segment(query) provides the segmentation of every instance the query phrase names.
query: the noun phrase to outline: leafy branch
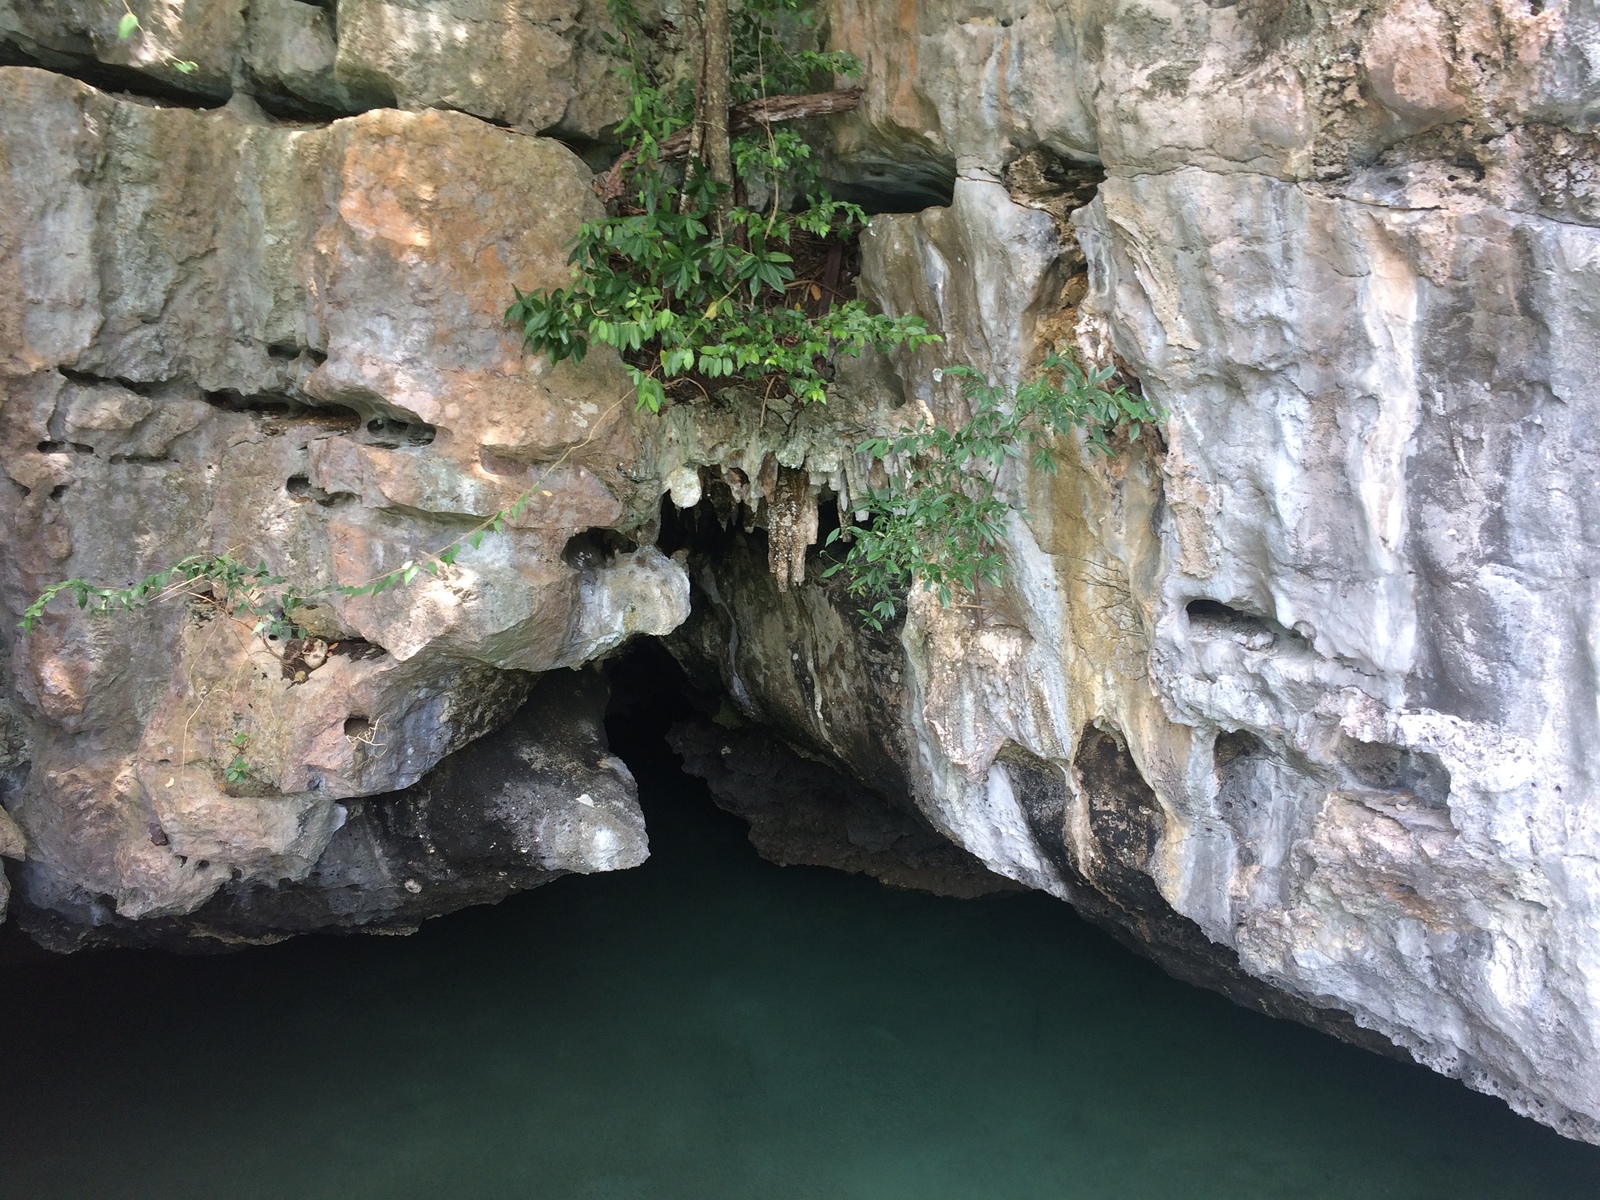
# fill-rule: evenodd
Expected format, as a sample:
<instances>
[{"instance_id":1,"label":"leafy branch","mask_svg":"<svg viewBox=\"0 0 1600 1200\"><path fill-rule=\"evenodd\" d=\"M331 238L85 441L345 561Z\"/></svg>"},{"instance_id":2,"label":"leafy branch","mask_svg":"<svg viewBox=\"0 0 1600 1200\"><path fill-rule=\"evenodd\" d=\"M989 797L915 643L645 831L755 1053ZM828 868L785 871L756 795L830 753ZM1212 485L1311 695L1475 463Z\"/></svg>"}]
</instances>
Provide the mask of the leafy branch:
<instances>
[{"instance_id":1,"label":"leafy branch","mask_svg":"<svg viewBox=\"0 0 1600 1200\"><path fill-rule=\"evenodd\" d=\"M869 626L880 631L897 613L896 599L917 583L947 607L957 592L974 593L982 582L1001 585L1006 567L1001 548L1012 504L1001 493L1001 474L1006 463L1031 451L1030 464L1053 475L1056 469L1053 440L1072 429L1083 428L1091 454L1112 455L1111 437L1123 430L1130 441L1163 415L1151 402L1120 385L1108 391L1112 368L1085 373L1071 358L1054 352L1045 359L1041 375L1009 395L969 367L946 368L941 374L959 378L972 415L965 424L949 430L928 419L894 436L870 439L857 452L891 466L887 485L870 490L861 505L870 520L860 527L842 524L828 535L826 545L846 541L849 551L824 571L825 578L846 571L849 593L869 602L859 613Z\"/></svg>"},{"instance_id":2,"label":"leafy branch","mask_svg":"<svg viewBox=\"0 0 1600 1200\"><path fill-rule=\"evenodd\" d=\"M506 319L521 328L526 349L555 361L583 359L593 344L610 345L622 356L642 409L659 410L675 382L710 395L708 387L741 381L785 389L798 403L823 402L834 356L937 342L919 317L873 314L855 298L810 312L825 296L814 280L797 280L794 257L801 244L844 246L865 223L860 207L833 199L817 183L810 145L794 130L774 128L773 122L854 106L853 91L789 97L785 106L770 94L804 86L822 74L857 72L860 64L844 53L791 52L774 30L778 17L800 10L799 0L748 0L734 16L731 39L718 33L726 1L706 0L700 74L694 98L659 81L642 51L640 16L626 0L612 0L611 15L622 33L612 41L628 55L633 104L618 128L629 144L617 167L601 183L602 193L630 200L605 218L582 225L571 247L571 283L548 291L516 292ZM730 141L730 99L750 128ZM753 209L744 201L764 192L770 205ZM667 164L680 155L689 160L681 170ZM791 212L782 203L790 194L798 200Z\"/></svg>"}]
</instances>

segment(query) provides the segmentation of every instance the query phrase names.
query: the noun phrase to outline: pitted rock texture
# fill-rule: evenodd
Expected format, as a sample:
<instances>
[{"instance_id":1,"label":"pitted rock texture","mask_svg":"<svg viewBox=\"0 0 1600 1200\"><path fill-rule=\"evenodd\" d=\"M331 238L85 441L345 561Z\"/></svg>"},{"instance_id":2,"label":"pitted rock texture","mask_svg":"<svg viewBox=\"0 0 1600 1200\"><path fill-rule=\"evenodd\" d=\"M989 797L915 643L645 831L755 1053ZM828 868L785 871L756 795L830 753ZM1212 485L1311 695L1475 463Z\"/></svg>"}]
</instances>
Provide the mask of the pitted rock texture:
<instances>
[{"instance_id":1,"label":"pitted rock texture","mask_svg":"<svg viewBox=\"0 0 1600 1200\"><path fill-rule=\"evenodd\" d=\"M529 492L523 511L450 570L370 597L326 597L305 616L306 640L291 644L204 604L169 604L102 618L57 607L31 635L11 637L11 675L30 750L26 784L6 775L6 804L28 838L26 889L35 906L137 919L184 917L227 885L305 880L351 813L346 800L410 787L444 757L510 716L539 672L582 664L638 633L665 634L688 615L685 572L650 545L568 563L563 553L575 535L653 520L658 483L632 477L641 455L625 376L603 355L574 370L524 359L502 316L512 285L551 286L566 277L565 242L596 205L585 166L563 147L455 114L384 111L305 130L251 120L231 108L204 113L117 100L56 73L0 68L0 456L15 515L0 534L0 593L8 627L47 583L74 575L121 587L188 554L229 553L307 588L360 583L434 552Z\"/></svg>"},{"instance_id":2,"label":"pitted rock texture","mask_svg":"<svg viewBox=\"0 0 1600 1200\"><path fill-rule=\"evenodd\" d=\"M1106 461L1068 441L1058 477L1016 473L1009 584L975 610L944 610L914 592L900 637L906 653L902 763L926 817L996 871L1078 901L1166 957L1182 939L1313 1010L1339 1010L1426 1062L1577 1138L1600 1139L1600 877L1594 870L1600 803L1593 772L1596 405L1584 378L1597 350L1600 242L1592 217L1597 25L1585 5L1401 1L1384 4L986 6L835 0L831 30L866 62L864 106L842 122L838 150L846 171L956 176L950 210L877 219L865 245L862 288L891 312L921 311L949 341L898 361L897 393L959 420L961 397L932 371L944 358L1015 381L1052 345L1069 344L1092 365L1115 365L1169 412L1161 430ZM1106 181L1062 230L1037 194L1007 195L1008 166L1026 152L1100 163Z\"/></svg>"},{"instance_id":3,"label":"pitted rock texture","mask_svg":"<svg viewBox=\"0 0 1600 1200\"><path fill-rule=\"evenodd\" d=\"M55 909L30 909L18 919L41 943L61 951L99 944L145 945L188 952L279 940L297 933L348 930L409 933L423 920L473 904L492 903L565 874L617 870L639 865L648 855L648 842L632 774L607 748L603 722L608 693L602 674L588 669L551 672L540 678L526 704L496 733L452 755L410 788L348 802L348 816L304 877L287 882L230 881L189 917L134 919L81 892Z\"/></svg>"}]
</instances>

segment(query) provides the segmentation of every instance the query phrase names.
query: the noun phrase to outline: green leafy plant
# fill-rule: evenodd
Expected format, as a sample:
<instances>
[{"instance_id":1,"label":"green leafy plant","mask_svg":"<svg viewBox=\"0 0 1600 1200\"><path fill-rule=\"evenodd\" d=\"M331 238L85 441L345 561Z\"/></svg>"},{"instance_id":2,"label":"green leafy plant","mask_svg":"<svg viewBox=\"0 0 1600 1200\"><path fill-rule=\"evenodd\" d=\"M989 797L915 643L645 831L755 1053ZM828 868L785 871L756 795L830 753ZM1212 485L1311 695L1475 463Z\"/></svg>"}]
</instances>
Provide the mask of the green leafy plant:
<instances>
[{"instance_id":1,"label":"green leafy plant","mask_svg":"<svg viewBox=\"0 0 1600 1200\"><path fill-rule=\"evenodd\" d=\"M640 48L643 38L633 6L613 0L611 10L629 57L633 105L618 130L627 139L621 212L582 225L571 250L572 282L549 291L517 292L506 318L521 328L528 351L580 362L594 343L618 350L636 390L637 407L657 411L672 392L692 395L740 381L808 403L825 401L830 360L837 355L937 341L919 317L874 315L861 300L827 297L822 279L797 277L797 254L822 262L830 245L843 245L866 221L860 207L833 199L816 184L809 144L792 130L775 128L771 119L728 142L729 113L718 113L719 126L708 129L703 97L714 90L711 65L701 72L699 109L687 91L658 81ZM722 90L732 101L760 99L804 85L819 74L855 72L860 66L846 54L789 51L773 29L777 18L798 12L799 0L750 0L736 13ZM681 168L668 162L665 151L680 131L693 128L689 156ZM707 0L704 62L716 59ZM759 209L746 205L759 192L768 201ZM716 160L726 157L726 178L720 178Z\"/></svg>"},{"instance_id":2,"label":"green leafy plant","mask_svg":"<svg viewBox=\"0 0 1600 1200\"><path fill-rule=\"evenodd\" d=\"M250 741L249 734L237 731L229 741L235 752L234 757L224 770L224 778L228 783L237 785L245 781L251 773L251 766L244 755Z\"/></svg>"},{"instance_id":3,"label":"green leafy plant","mask_svg":"<svg viewBox=\"0 0 1600 1200\"><path fill-rule=\"evenodd\" d=\"M850 593L869 602L860 614L871 627L879 630L898 613L896 600L915 584L933 593L948 607L957 593L972 593L983 583L1002 584L1005 565L1001 547L1012 506L1001 491L1001 473L1006 462L1030 452L1033 467L1055 473L1054 437L1082 427L1091 453L1111 455L1111 438L1121 430L1131 441L1162 415L1148 400L1120 385L1107 390L1111 368L1085 373L1071 358L1054 352L1045 359L1041 375L1009 394L969 367L946 368L942 374L960 378L971 416L963 425L949 430L927 419L900 434L866 441L857 450L892 467L886 486L870 490L860 507L870 518L863 526L841 526L830 533L825 544L846 543L845 555L823 571L826 578L845 571Z\"/></svg>"}]
</instances>

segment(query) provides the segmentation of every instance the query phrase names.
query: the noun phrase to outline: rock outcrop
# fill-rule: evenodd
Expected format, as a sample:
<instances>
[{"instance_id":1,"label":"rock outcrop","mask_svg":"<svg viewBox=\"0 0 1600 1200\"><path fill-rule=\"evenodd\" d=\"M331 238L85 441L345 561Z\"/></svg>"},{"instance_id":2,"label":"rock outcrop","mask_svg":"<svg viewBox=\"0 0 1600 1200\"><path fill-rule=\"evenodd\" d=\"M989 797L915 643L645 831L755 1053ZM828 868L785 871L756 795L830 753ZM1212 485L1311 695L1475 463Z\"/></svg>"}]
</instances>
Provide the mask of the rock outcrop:
<instances>
[{"instance_id":1,"label":"rock outcrop","mask_svg":"<svg viewBox=\"0 0 1600 1200\"><path fill-rule=\"evenodd\" d=\"M1018 476L1010 587L975 611L942 610L915 596L906 629L905 763L924 813L994 869L1083 903L1161 950L1165 908L1255 979L1307 1005L1344 1012L1429 1064L1577 1137L1600 1137L1600 954L1593 756L1596 406L1585 381L1600 335L1600 236L1592 209L1595 24L1583 6L1502 4L1019 6L1001 16L960 4L896 5L838 0L834 36L866 60L867 99L839 139L863 173L897 161L958 175L950 210L878 219L867 243L863 285L891 311L922 311L951 339L939 353L1015 380L1052 341L1124 371L1170 413L1159 444L1135 443L1111 463L1076 453L1057 477ZM1098 160L1106 181L1063 231L1037 203L1016 204L1002 182L1008 162L1037 147L1062 160ZM905 388L942 412L959 412L928 351L901 365Z\"/></svg>"},{"instance_id":2,"label":"rock outcrop","mask_svg":"<svg viewBox=\"0 0 1600 1200\"><path fill-rule=\"evenodd\" d=\"M497 732L451 755L415 785L402 791L350 800L341 805L346 815L308 869L295 878L229 880L194 912L176 916L133 916L81 890L60 893L52 907L31 907L21 920L35 939L54 950L71 950L102 943L153 946L184 952L275 942L299 933L338 930L389 933L413 932L423 920L473 904L491 903L562 876L632 868L648 857L648 841L632 775L607 749L603 725L608 693L604 678L596 670L552 672L539 680L526 704ZM189 853L219 853L197 844Z\"/></svg>"},{"instance_id":3,"label":"rock outcrop","mask_svg":"<svg viewBox=\"0 0 1600 1200\"><path fill-rule=\"evenodd\" d=\"M587 662L636 633L667 633L688 614L685 573L650 545L569 563L572 539L653 519L657 489L629 476L641 456L625 377L602 356L576 369L526 361L501 316L513 282L549 286L565 276L565 243L595 202L586 167L563 146L450 113L381 111L320 127L286 127L232 107L206 112L115 99L57 73L0 68L0 272L6 298L0 322L0 450L15 515L0 535L0 593L13 620L48 582L77 575L118 587L189 554L226 553L310 588L358 584L428 555L531 492L505 533L463 553L452 570L373 596L328 595L304 617L308 640L296 645L197 598L103 619L57 610L12 646L16 696L31 725L31 772L6 804L28 838L24 887L36 908L146 920L192 914L226 885L307 880L351 812L348 801L410 787L449 753L508 719L538 673Z\"/></svg>"},{"instance_id":4,"label":"rock outcrop","mask_svg":"<svg viewBox=\"0 0 1600 1200\"><path fill-rule=\"evenodd\" d=\"M830 0L830 36L864 61L862 108L835 122L827 170L846 189L912 211L877 217L862 246L861 291L890 312L921 312L947 341L891 361L842 362L827 412L685 406L635 419L614 361L526 362L499 319L511 289L559 282L575 222L598 210L575 147L588 151L620 111L616 77L589 6L186 0L152 6L137 42L120 42L100 0L43 7L1 3L0 120L0 456L17 515L0 533L0 603L13 617L54 578L124 583L185 553L232 551L306 584L356 583L426 554L531 490L524 515L445 577L370 598L331 598L308 620L311 655L205 611L161 606L110 622L54 613L0 665L0 855L26 855L14 900L69 939L90 928L173 943L203 927L246 939L326 925L401 924L565 870L625 865L643 853L626 788L581 720L545 793L452 809L475 758L543 744L528 724L437 766L515 711L541 674L604 656L635 633L664 635L700 683L723 690L744 732L680 731L680 745L774 857L835 863L911 884L970 864L1067 899L1186 978L1375 1047L1396 1047L1573 1136L1600 1141L1600 796L1595 777L1595 405L1585 381L1600 348L1599 23L1578 0L1008 5ZM950 609L917 592L888 636L866 629L810 544L873 478L851 447L911 412L963 416L947 362L1016 383L1058 346L1115 370L1168 412L1160 430L1099 459L1069 439L1056 476L1013 468L1008 583ZM657 539L660 493L705 519ZM482 844L521 830L515 862Z\"/></svg>"},{"instance_id":5,"label":"rock outcrop","mask_svg":"<svg viewBox=\"0 0 1600 1200\"><path fill-rule=\"evenodd\" d=\"M126 9L96 0L68 0L43 6L29 0L0 0L0 62L48 67L106 87L203 106L222 104L237 94L279 116L323 119L381 108L450 109L522 131L596 140L626 112L627 93L618 61L602 40L609 27L603 1L539 0L514 5L481 0L341 0L337 5L283 0L169 0ZM118 23L129 10L140 18L137 33L120 37Z\"/></svg>"}]
</instances>

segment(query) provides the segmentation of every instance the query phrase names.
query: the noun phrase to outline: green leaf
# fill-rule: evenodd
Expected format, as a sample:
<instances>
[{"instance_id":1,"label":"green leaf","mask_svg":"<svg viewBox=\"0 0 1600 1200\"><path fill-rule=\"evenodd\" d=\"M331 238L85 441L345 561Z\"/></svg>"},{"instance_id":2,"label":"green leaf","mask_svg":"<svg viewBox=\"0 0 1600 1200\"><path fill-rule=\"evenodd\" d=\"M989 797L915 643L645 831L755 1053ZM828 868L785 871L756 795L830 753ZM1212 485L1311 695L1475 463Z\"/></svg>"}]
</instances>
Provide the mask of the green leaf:
<instances>
[{"instance_id":1,"label":"green leaf","mask_svg":"<svg viewBox=\"0 0 1600 1200\"><path fill-rule=\"evenodd\" d=\"M139 27L139 19L133 12L128 11L120 19L117 27L119 39L129 39Z\"/></svg>"}]
</instances>

